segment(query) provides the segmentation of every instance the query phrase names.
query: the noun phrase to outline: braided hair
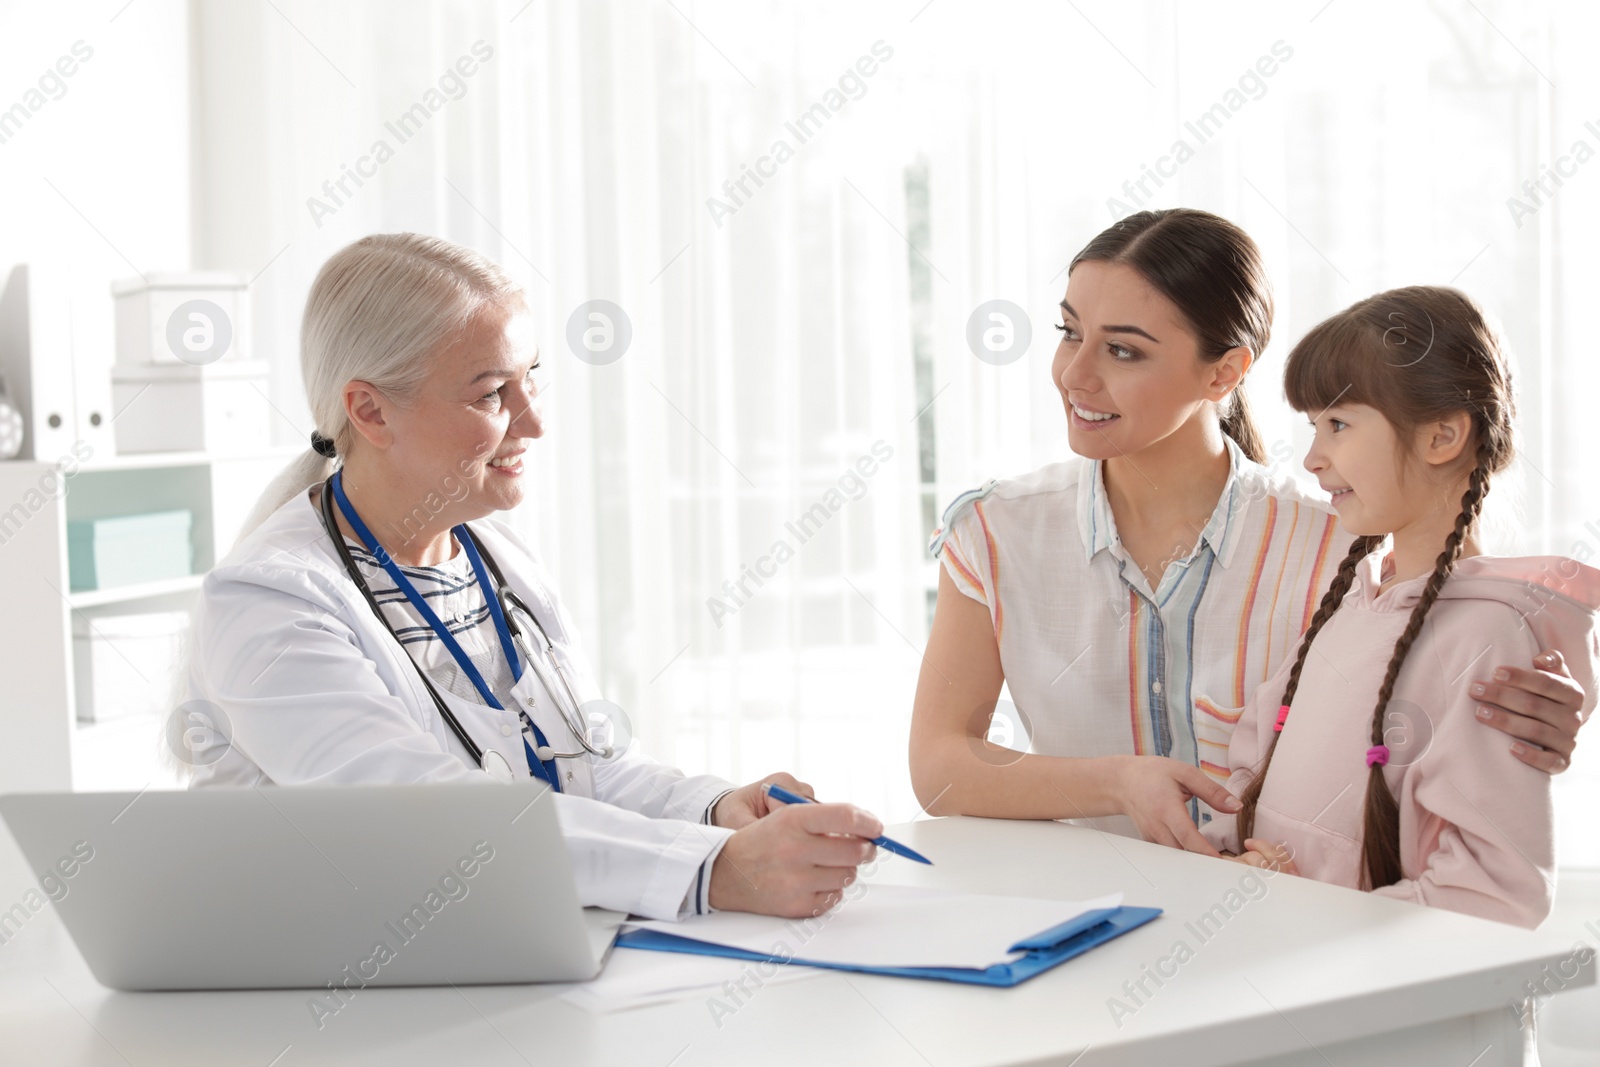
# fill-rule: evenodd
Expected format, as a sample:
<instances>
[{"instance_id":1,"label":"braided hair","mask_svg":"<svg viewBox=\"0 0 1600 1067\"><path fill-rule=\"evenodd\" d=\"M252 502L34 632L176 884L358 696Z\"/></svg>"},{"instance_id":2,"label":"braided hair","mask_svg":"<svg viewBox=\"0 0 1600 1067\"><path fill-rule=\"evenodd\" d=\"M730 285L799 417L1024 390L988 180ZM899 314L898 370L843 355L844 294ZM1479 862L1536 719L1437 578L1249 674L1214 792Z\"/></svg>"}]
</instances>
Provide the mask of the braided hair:
<instances>
[{"instance_id":1,"label":"braided hair","mask_svg":"<svg viewBox=\"0 0 1600 1067\"><path fill-rule=\"evenodd\" d=\"M1363 536L1354 540L1311 619L1299 645L1295 660L1279 704L1291 706L1306 658L1313 641L1322 627L1335 612L1352 585L1358 564L1380 544L1383 538ZM1255 811L1280 734L1275 732L1263 761L1241 798L1242 807L1237 822L1241 842L1253 835Z\"/></svg>"},{"instance_id":2,"label":"braided hair","mask_svg":"<svg viewBox=\"0 0 1600 1067\"><path fill-rule=\"evenodd\" d=\"M1384 745L1387 709L1407 657L1479 519L1492 477L1509 463L1513 453L1511 427L1514 411L1510 379L1497 337L1476 305L1460 291L1439 287L1408 287L1371 296L1314 328L1289 354L1285 385L1289 401L1299 411L1325 410L1337 403L1373 406L1398 431L1413 430L1436 419L1464 412L1470 416L1475 453L1456 519L1404 631L1395 643L1372 713L1370 743ZM1403 878L1398 805L1386 779L1383 762L1370 763L1363 818L1362 883L1367 890L1392 884ZM1384 542L1385 533L1356 537L1303 635L1280 704L1291 708L1305 661L1317 635L1350 591L1359 564ZM1243 796L1238 825L1241 842L1253 834L1256 810L1280 735L1276 734Z\"/></svg>"}]
</instances>

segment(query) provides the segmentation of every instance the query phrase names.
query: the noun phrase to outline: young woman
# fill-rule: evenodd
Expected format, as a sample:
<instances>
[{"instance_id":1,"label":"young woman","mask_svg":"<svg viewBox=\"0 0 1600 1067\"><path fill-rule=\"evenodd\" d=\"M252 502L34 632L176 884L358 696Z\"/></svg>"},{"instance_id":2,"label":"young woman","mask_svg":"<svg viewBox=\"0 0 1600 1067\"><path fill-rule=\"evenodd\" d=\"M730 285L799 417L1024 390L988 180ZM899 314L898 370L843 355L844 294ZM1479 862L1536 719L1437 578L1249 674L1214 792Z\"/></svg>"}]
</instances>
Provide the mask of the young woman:
<instances>
[{"instance_id":1,"label":"young woman","mask_svg":"<svg viewBox=\"0 0 1600 1067\"><path fill-rule=\"evenodd\" d=\"M1333 499L1352 542L1295 653L1257 690L1230 740L1230 789L1242 795L1242 812L1211 821L1203 835L1220 848L1327 882L1531 927L1545 919L1553 902L1555 862L1549 776L1520 763L1474 721L1471 696L1456 683L1478 659L1515 660L1546 646L1560 648L1579 681L1592 685L1598 658L1593 614L1600 605L1600 572L1563 557L1499 558L1481 556L1474 534L1491 478L1510 462L1512 451L1512 387L1496 338L1473 303L1454 289L1414 287L1377 294L1317 326L1295 347L1286 364L1286 392L1292 405L1312 418L1316 438L1304 463Z\"/></svg>"},{"instance_id":2,"label":"young woman","mask_svg":"<svg viewBox=\"0 0 1600 1067\"><path fill-rule=\"evenodd\" d=\"M1224 787L1231 727L1258 686L1292 656L1350 540L1328 502L1269 472L1240 387L1270 335L1273 303L1258 251L1246 233L1216 215L1179 209L1130 215L1094 238L1071 263L1052 378L1063 399L1071 448L1084 460L1059 463L957 498L932 544L943 563L938 601L915 702L909 754L914 787L929 813L1017 818L1089 818L1102 827L1215 855L1196 827L1237 804ZM1481 661L1460 682L1489 713L1480 725L1503 731L1516 758L1551 774L1564 768L1575 742L1583 696L1554 651L1528 661ZM1029 755L998 751L984 741L1003 682L1028 726Z\"/></svg>"}]
</instances>

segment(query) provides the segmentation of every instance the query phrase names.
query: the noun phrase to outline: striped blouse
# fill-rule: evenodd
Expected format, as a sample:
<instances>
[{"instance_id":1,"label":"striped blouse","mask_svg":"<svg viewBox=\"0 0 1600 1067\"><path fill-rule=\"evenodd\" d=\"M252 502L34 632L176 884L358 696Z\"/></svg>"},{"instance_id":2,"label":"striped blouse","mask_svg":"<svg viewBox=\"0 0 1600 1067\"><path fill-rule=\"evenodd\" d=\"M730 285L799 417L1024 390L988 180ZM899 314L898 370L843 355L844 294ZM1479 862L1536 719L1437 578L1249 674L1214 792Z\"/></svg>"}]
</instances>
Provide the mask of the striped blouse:
<instances>
[{"instance_id":1,"label":"striped blouse","mask_svg":"<svg viewBox=\"0 0 1600 1067\"><path fill-rule=\"evenodd\" d=\"M1349 544L1329 503L1312 496L1293 481L1248 460L1229 439L1230 472L1216 509L1188 555L1168 565L1155 590L1120 544L1099 463L1074 459L962 494L952 503L930 545L961 592L989 607L1014 716L1010 747L1056 756L1163 755L1197 765L1221 783L1228 779L1227 749L1233 727L1252 693L1295 648ZM1093 820L1106 829L1132 833L1131 820ZM1190 811L1200 823L1209 821L1210 811L1196 802Z\"/></svg>"},{"instance_id":2,"label":"striped blouse","mask_svg":"<svg viewBox=\"0 0 1600 1067\"><path fill-rule=\"evenodd\" d=\"M453 543L454 556L437 565L399 568L462 648L501 703L511 708L510 691L515 683L497 634L484 590L479 586L468 555ZM346 538L347 547L397 638L413 660L435 684L464 699L481 704L481 695L443 642L396 585L388 573L363 546ZM547 699L541 685L535 699Z\"/></svg>"}]
</instances>

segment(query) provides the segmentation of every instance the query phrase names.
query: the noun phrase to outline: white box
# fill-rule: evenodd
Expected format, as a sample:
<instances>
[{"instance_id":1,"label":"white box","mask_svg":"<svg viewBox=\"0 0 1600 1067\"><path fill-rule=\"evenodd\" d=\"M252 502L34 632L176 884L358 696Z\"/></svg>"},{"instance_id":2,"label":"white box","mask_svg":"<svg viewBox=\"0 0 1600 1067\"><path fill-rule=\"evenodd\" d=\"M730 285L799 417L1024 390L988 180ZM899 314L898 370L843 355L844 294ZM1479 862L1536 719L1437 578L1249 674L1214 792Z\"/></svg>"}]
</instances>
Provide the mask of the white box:
<instances>
[{"instance_id":1,"label":"white box","mask_svg":"<svg viewBox=\"0 0 1600 1067\"><path fill-rule=\"evenodd\" d=\"M116 362L119 368L135 368L152 364L202 366L222 362L242 362L250 359L250 299L245 277L227 272L168 272L118 280L111 286L116 312Z\"/></svg>"},{"instance_id":2,"label":"white box","mask_svg":"<svg viewBox=\"0 0 1600 1067\"><path fill-rule=\"evenodd\" d=\"M174 673L179 667L183 637L190 620L187 612L177 611L130 615L88 616L81 612L73 612L73 663L77 719L84 722L101 722L141 715L158 715L167 713Z\"/></svg>"},{"instance_id":3,"label":"white box","mask_svg":"<svg viewBox=\"0 0 1600 1067\"><path fill-rule=\"evenodd\" d=\"M268 398L267 364L263 361L234 362L222 361L205 366L190 366L186 364L147 365L134 371L118 365L112 376L116 447L123 454L175 451L204 451L219 455L236 455L260 452L270 447L271 404Z\"/></svg>"}]
</instances>

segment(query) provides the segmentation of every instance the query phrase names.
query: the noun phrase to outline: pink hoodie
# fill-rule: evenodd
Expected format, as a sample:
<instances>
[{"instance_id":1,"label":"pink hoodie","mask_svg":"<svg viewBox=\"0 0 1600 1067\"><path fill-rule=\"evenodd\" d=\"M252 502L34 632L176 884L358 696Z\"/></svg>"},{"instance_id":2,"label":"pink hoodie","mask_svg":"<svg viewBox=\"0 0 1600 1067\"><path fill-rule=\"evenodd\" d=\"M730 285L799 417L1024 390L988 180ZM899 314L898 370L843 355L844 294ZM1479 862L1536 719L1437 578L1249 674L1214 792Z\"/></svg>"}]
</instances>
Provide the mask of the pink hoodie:
<instances>
[{"instance_id":1,"label":"pink hoodie","mask_svg":"<svg viewBox=\"0 0 1600 1067\"><path fill-rule=\"evenodd\" d=\"M1550 775L1519 762L1510 752L1511 738L1477 721L1470 684L1500 664L1528 664L1541 649L1557 649L1586 693L1585 714L1595 706L1600 650L1593 613L1600 607L1600 571L1563 557L1477 557L1461 560L1427 617L1397 680L1387 715L1386 741L1392 754L1384 775L1399 805L1403 880L1376 893L1529 927L1544 921L1553 902L1555 859ZM1375 554L1361 564L1351 591L1312 645L1259 802L1253 836L1289 844L1300 875L1353 888L1359 887L1371 715L1392 651L1428 578L1419 576L1379 593L1379 560ZM1242 795L1270 745L1293 655L1249 701L1229 741L1229 790ZM1235 816L1224 815L1207 823L1202 832L1218 849L1240 852Z\"/></svg>"}]
</instances>

